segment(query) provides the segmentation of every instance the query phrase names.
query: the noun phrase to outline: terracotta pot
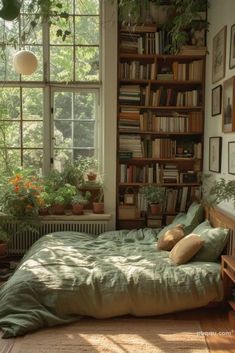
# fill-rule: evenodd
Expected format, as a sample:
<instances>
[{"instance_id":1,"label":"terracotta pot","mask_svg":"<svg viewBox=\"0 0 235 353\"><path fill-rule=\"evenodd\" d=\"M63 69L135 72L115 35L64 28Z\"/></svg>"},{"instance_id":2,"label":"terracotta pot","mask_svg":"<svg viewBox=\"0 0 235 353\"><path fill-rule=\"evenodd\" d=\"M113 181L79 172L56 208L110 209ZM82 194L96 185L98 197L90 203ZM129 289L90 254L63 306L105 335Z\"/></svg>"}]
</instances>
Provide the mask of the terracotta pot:
<instances>
[{"instance_id":1,"label":"terracotta pot","mask_svg":"<svg viewBox=\"0 0 235 353\"><path fill-rule=\"evenodd\" d=\"M8 251L7 252L8 248L7 243L0 243L0 257L6 256Z\"/></svg>"},{"instance_id":2,"label":"terracotta pot","mask_svg":"<svg viewBox=\"0 0 235 353\"><path fill-rule=\"evenodd\" d=\"M91 181L95 181L97 177L97 175L95 174L87 174L88 180Z\"/></svg>"},{"instance_id":3,"label":"terracotta pot","mask_svg":"<svg viewBox=\"0 0 235 353\"><path fill-rule=\"evenodd\" d=\"M49 213L49 208L48 207L44 207L44 208L39 209L39 215L43 215L41 216L45 215L48 215Z\"/></svg>"},{"instance_id":4,"label":"terracotta pot","mask_svg":"<svg viewBox=\"0 0 235 353\"><path fill-rule=\"evenodd\" d=\"M73 204L72 207L72 213L77 215L81 215L83 214L83 210L84 206L83 204Z\"/></svg>"},{"instance_id":5,"label":"terracotta pot","mask_svg":"<svg viewBox=\"0 0 235 353\"><path fill-rule=\"evenodd\" d=\"M56 204L51 208L51 212L52 214L61 215L65 214L65 212L64 205L60 204Z\"/></svg>"},{"instance_id":6,"label":"terracotta pot","mask_svg":"<svg viewBox=\"0 0 235 353\"><path fill-rule=\"evenodd\" d=\"M150 208L151 214L155 215L159 213L160 213L161 209L160 204L156 204L152 203L154 204L150 204Z\"/></svg>"},{"instance_id":7,"label":"terracotta pot","mask_svg":"<svg viewBox=\"0 0 235 353\"><path fill-rule=\"evenodd\" d=\"M102 202L93 202L93 213L100 214L104 213L104 203Z\"/></svg>"}]
</instances>

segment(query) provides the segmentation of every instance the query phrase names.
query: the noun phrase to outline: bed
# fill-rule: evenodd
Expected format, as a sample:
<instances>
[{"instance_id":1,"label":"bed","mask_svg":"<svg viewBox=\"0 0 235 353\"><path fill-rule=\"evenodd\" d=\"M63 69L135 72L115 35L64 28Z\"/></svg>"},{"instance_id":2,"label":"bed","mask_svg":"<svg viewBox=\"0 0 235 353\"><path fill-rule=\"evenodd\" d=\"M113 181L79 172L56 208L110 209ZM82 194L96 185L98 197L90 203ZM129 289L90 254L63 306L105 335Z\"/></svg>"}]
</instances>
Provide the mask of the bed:
<instances>
[{"instance_id":1,"label":"bed","mask_svg":"<svg viewBox=\"0 0 235 353\"><path fill-rule=\"evenodd\" d=\"M196 259L180 266L176 266L169 257L169 251L156 251L156 243L158 239L159 232L152 229L129 230L105 232L97 237L81 233L69 232L59 232L46 235L37 241L28 252L14 274L0 290L0 327L4 333L4 338L22 335L40 328L73 322L84 316L90 316L100 319L129 314L136 316L145 316L156 315L204 306L213 301L221 301L223 297L223 288L220 273L220 262L200 261Z\"/></svg>"}]
</instances>

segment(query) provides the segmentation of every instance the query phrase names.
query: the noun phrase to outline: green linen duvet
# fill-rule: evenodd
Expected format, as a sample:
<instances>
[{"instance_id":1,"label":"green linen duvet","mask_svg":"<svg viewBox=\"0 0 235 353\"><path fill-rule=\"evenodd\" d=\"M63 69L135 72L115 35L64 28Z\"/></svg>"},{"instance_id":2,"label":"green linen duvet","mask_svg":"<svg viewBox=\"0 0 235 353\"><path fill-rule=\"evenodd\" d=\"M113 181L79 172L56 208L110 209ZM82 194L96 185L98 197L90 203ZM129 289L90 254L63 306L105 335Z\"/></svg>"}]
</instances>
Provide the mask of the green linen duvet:
<instances>
[{"instance_id":1,"label":"green linen duvet","mask_svg":"<svg viewBox=\"0 0 235 353\"><path fill-rule=\"evenodd\" d=\"M169 253L165 251L155 251L156 236L152 229L130 231L116 231L104 233L97 237L75 232L58 232L44 236L34 244L22 261L14 275L0 288L0 327L4 332L4 338L21 335L43 327L73 322L86 315L98 318L107 318L127 314L138 316L157 315L175 311L203 306L212 301L221 301L223 293L220 275L220 265L216 263L194 262L179 266L175 266L169 258Z\"/></svg>"}]
</instances>

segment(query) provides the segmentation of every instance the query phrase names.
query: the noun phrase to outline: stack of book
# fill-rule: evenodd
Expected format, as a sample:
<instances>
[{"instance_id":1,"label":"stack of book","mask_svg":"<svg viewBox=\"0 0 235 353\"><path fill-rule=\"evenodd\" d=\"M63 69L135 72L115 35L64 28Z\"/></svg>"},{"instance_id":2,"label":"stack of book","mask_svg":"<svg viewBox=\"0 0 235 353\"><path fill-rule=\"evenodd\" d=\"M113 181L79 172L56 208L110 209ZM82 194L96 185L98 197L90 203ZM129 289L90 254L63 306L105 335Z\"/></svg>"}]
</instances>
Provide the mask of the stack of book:
<instances>
[{"instance_id":1,"label":"stack of book","mask_svg":"<svg viewBox=\"0 0 235 353\"><path fill-rule=\"evenodd\" d=\"M141 158L143 157L141 145L141 140L140 135L124 135L124 134L120 136L119 141L119 151L122 152L131 152L133 158Z\"/></svg>"},{"instance_id":2,"label":"stack of book","mask_svg":"<svg viewBox=\"0 0 235 353\"><path fill-rule=\"evenodd\" d=\"M133 105L131 104L138 105L140 104L140 96L141 92L140 87L139 85L122 85L120 88L119 99L119 103L122 104Z\"/></svg>"},{"instance_id":3,"label":"stack of book","mask_svg":"<svg viewBox=\"0 0 235 353\"><path fill-rule=\"evenodd\" d=\"M130 109L128 109L122 108L120 113L119 114L119 129L127 131L140 131L140 113L139 109L134 109L136 108Z\"/></svg>"}]
</instances>

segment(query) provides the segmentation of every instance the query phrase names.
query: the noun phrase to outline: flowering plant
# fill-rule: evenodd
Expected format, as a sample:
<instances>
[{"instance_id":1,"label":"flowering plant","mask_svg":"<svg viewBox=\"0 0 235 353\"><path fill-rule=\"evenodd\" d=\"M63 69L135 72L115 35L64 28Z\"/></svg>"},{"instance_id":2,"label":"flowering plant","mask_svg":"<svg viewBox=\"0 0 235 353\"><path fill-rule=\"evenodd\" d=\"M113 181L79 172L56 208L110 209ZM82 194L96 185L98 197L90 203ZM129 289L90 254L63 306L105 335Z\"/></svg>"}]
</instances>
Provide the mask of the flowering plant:
<instances>
[{"instance_id":1,"label":"flowering plant","mask_svg":"<svg viewBox=\"0 0 235 353\"><path fill-rule=\"evenodd\" d=\"M39 178L33 176L29 172L25 171L19 171L14 174L15 175L3 177L0 183L0 199L1 211L8 215L18 218L32 218L38 215L38 209L41 207L43 202L41 198L40 194L43 190L42 184Z\"/></svg>"}]
</instances>

